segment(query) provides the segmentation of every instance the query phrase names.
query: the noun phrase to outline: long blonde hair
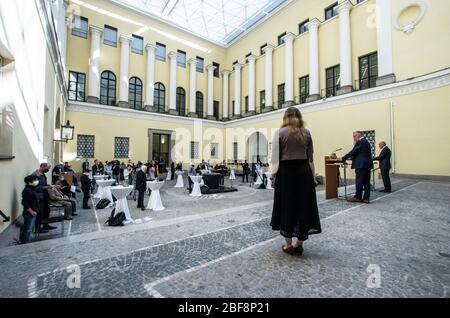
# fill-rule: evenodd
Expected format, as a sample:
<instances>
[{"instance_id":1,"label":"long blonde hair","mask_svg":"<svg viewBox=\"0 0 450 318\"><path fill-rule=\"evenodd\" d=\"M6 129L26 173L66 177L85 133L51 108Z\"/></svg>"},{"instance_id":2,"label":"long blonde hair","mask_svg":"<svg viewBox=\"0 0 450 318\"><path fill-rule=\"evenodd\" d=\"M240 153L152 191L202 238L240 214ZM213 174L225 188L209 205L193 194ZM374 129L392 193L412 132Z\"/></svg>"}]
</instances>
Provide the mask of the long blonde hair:
<instances>
[{"instance_id":1,"label":"long blonde hair","mask_svg":"<svg viewBox=\"0 0 450 318\"><path fill-rule=\"evenodd\" d=\"M296 139L302 143L304 143L304 137L301 128L303 128L304 124L301 113L296 107L289 107L286 111L283 118L283 122L281 128L286 127L287 127L289 131Z\"/></svg>"}]
</instances>

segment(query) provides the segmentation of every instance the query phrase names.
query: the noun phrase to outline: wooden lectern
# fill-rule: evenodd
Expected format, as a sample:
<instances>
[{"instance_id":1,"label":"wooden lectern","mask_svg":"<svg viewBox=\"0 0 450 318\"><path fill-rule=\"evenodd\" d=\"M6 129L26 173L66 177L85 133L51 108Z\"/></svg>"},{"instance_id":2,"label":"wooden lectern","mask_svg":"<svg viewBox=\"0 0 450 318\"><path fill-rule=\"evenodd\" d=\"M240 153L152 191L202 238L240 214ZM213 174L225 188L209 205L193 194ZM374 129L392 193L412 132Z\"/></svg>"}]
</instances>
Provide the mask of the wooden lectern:
<instances>
[{"instance_id":1,"label":"wooden lectern","mask_svg":"<svg viewBox=\"0 0 450 318\"><path fill-rule=\"evenodd\" d=\"M338 170L342 163L342 162L338 160L334 157L329 156L325 156L325 197L328 201L328 199L338 198Z\"/></svg>"}]
</instances>

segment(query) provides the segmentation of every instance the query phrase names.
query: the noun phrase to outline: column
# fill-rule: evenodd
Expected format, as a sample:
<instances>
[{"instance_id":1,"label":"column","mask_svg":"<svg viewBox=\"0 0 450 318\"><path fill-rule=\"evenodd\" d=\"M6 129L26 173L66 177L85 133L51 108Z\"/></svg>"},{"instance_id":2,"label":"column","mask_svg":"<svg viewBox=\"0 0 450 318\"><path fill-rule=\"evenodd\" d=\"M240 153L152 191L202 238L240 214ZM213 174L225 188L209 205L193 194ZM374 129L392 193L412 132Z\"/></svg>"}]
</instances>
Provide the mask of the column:
<instances>
[{"instance_id":1,"label":"column","mask_svg":"<svg viewBox=\"0 0 450 318\"><path fill-rule=\"evenodd\" d=\"M228 111L229 103L229 77L230 71L226 70L222 71L223 90L222 105L223 103L222 117L223 121L227 121L229 117L229 109Z\"/></svg>"},{"instance_id":2,"label":"column","mask_svg":"<svg viewBox=\"0 0 450 318\"><path fill-rule=\"evenodd\" d=\"M178 113L176 109L176 99L177 77L177 59L178 55L177 53L172 51L168 55L170 62L170 73L169 94L169 114L178 115Z\"/></svg>"},{"instance_id":3,"label":"column","mask_svg":"<svg viewBox=\"0 0 450 318\"><path fill-rule=\"evenodd\" d=\"M64 69L66 66L66 62L67 40L67 34L68 22L68 18L66 18L65 14L69 6L69 1L67 0L62 0L61 7L60 11L58 13L59 15L57 29L58 27L58 38L60 37L59 41L60 45L60 51L63 67Z\"/></svg>"},{"instance_id":4,"label":"column","mask_svg":"<svg viewBox=\"0 0 450 318\"><path fill-rule=\"evenodd\" d=\"M149 43L146 45L147 57L146 88L146 92L145 109L152 112L156 111L154 108L154 84L155 56L156 46Z\"/></svg>"},{"instance_id":5,"label":"column","mask_svg":"<svg viewBox=\"0 0 450 318\"><path fill-rule=\"evenodd\" d=\"M94 26L90 26L91 42L90 54L89 77L88 92L87 103L99 103L100 91L100 69L99 71L100 63L100 52L101 36L104 31L100 28Z\"/></svg>"},{"instance_id":6,"label":"column","mask_svg":"<svg viewBox=\"0 0 450 318\"><path fill-rule=\"evenodd\" d=\"M391 5L390 0L377 0L376 5L377 27L378 65L378 77L376 83L377 86L393 83L397 80L396 79L393 68L393 56L392 39Z\"/></svg>"},{"instance_id":7,"label":"column","mask_svg":"<svg viewBox=\"0 0 450 318\"><path fill-rule=\"evenodd\" d=\"M285 44L285 99L283 107L286 107L294 105L294 97L293 74L293 42L295 35L289 32L283 37Z\"/></svg>"},{"instance_id":8,"label":"column","mask_svg":"<svg viewBox=\"0 0 450 318\"><path fill-rule=\"evenodd\" d=\"M121 46L120 70L120 82L119 99L118 106L120 107L129 108L129 62L130 44L132 40L130 37L125 36L121 35L119 39Z\"/></svg>"},{"instance_id":9,"label":"column","mask_svg":"<svg viewBox=\"0 0 450 318\"><path fill-rule=\"evenodd\" d=\"M268 45L264 48L265 58L265 106L262 112L265 112L273 110L273 54L272 56L274 47L272 45Z\"/></svg>"},{"instance_id":10,"label":"column","mask_svg":"<svg viewBox=\"0 0 450 318\"><path fill-rule=\"evenodd\" d=\"M352 92L353 91L352 74L352 61L351 38L350 15L350 11L352 7L352 3L348 0L346 0L338 5L336 9L339 16L339 26L340 48L340 77L341 79L340 88L337 92L337 95L340 95Z\"/></svg>"},{"instance_id":11,"label":"column","mask_svg":"<svg viewBox=\"0 0 450 318\"><path fill-rule=\"evenodd\" d=\"M192 117L196 118L198 117L196 113L196 68L197 60L193 58L188 60L188 62L190 66L190 87L189 92L190 90L189 101L189 116Z\"/></svg>"},{"instance_id":12,"label":"column","mask_svg":"<svg viewBox=\"0 0 450 318\"><path fill-rule=\"evenodd\" d=\"M208 65L207 68L208 83L207 90L208 98L207 103L207 118L211 120L215 120L214 113L214 71L216 67L212 65Z\"/></svg>"},{"instance_id":13,"label":"column","mask_svg":"<svg viewBox=\"0 0 450 318\"><path fill-rule=\"evenodd\" d=\"M248 104L249 102L248 111L246 115L247 116L248 116L256 114L255 107L255 94L256 96L255 87L255 65L256 57L255 55L251 55L247 57L248 63Z\"/></svg>"},{"instance_id":14,"label":"column","mask_svg":"<svg viewBox=\"0 0 450 318\"><path fill-rule=\"evenodd\" d=\"M319 57L318 34L318 29L320 22L317 18L313 18L307 25L309 36L309 95L305 102L314 101L320 99L319 68Z\"/></svg>"},{"instance_id":15,"label":"column","mask_svg":"<svg viewBox=\"0 0 450 318\"><path fill-rule=\"evenodd\" d=\"M234 82L235 86L234 91L235 96L234 105L234 115L232 119L237 119L241 118L241 69L243 65L238 63L233 66L235 72L234 73L235 78Z\"/></svg>"}]
</instances>

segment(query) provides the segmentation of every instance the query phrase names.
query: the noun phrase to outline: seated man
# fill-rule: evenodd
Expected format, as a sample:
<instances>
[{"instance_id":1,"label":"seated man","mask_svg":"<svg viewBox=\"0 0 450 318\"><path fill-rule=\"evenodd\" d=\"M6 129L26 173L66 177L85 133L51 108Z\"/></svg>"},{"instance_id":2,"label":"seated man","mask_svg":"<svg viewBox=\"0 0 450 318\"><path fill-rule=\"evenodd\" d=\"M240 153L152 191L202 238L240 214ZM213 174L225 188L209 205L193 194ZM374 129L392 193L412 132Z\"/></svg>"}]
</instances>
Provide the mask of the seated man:
<instances>
[{"instance_id":1,"label":"seated man","mask_svg":"<svg viewBox=\"0 0 450 318\"><path fill-rule=\"evenodd\" d=\"M64 207L64 218L67 220L71 220L73 216L77 215L76 212L76 202L63 194L58 188L58 186L49 189L48 192L49 199L49 203L56 206L60 206Z\"/></svg>"}]
</instances>

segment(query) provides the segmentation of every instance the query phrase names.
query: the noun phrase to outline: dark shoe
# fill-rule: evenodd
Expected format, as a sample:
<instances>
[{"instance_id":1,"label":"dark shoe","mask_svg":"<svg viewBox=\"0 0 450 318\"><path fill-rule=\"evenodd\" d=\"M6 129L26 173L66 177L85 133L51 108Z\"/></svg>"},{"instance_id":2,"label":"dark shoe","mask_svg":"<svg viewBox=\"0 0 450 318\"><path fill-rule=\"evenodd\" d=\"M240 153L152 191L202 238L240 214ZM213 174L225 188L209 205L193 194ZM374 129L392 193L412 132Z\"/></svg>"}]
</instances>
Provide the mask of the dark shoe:
<instances>
[{"instance_id":1,"label":"dark shoe","mask_svg":"<svg viewBox=\"0 0 450 318\"><path fill-rule=\"evenodd\" d=\"M87 210L92 208L88 206L89 207L83 207L83 209Z\"/></svg>"},{"instance_id":2,"label":"dark shoe","mask_svg":"<svg viewBox=\"0 0 450 318\"><path fill-rule=\"evenodd\" d=\"M72 216L77 216L79 214L75 212L74 213L73 211Z\"/></svg>"},{"instance_id":3,"label":"dark shoe","mask_svg":"<svg viewBox=\"0 0 450 318\"><path fill-rule=\"evenodd\" d=\"M359 199L358 199L354 197L352 198L347 199L347 202L355 203L359 203L363 201Z\"/></svg>"},{"instance_id":4,"label":"dark shoe","mask_svg":"<svg viewBox=\"0 0 450 318\"><path fill-rule=\"evenodd\" d=\"M367 204L371 203L370 202L369 200L363 200L360 202Z\"/></svg>"},{"instance_id":5,"label":"dark shoe","mask_svg":"<svg viewBox=\"0 0 450 318\"><path fill-rule=\"evenodd\" d=\"M292 246L289 247L283 246L282 247L283 252L288 253L286 254L294 255L294 247Z\"/></svg>"},{"instance_id":6,"label":"dark shoe","mask_svg":"<svg viewBox=\"0 0 450 318\"><path fill-rule=\"evenodd\" d=\"M48 230L58 229L57 228L57 227L46 224L46 225L43 226L43 229Z\"/></svg>"},{"instance_id":7,"label":"dark shoe","mask_svg":"<svg viewBox=\"0 0 450 318\"><path fill-rule=\"evenodd\" d=\"M294 252L300 255L301 256L303 252L303 247L301 246L298 246L294 247Z\"/></svg>"},{"instance_id":8,"label":"dark shoe","mask_svg":"<svg viewBox=\"0 0 450 318\"><path fill-rule=\"evenodd\" d=\"M384 190L380 190L378 191L384 193L389 192L387 191L383 189Z\"/></svg>"},{"instance_id":9,"label":"dark shoe","mask_svg":"<svg viewBox=\"0 0 450 318\"><path fill-rule=\"evenodd\" d=\"M76 188L76 192L81 193L81 190L77 189Z\"/></svg>"},{"instance_id":10,"label":"dark shoe","mask_svg":"<svg viewBox=\"0 0 450 318\"><path fill-rule=\"evenodd\" d=\"M48 233L49 231L50 230L42 229L42 228L34 232L37 233L41 234L44 233Z\"/></svg>"},{"instance_id":11,"label":"dark shoe","mask_svg":"<svg viewBox=\"0 0 450 318\"><path fill-rule=\"evenodd\" d=\"M63 219L67 220L72 220L74 218L70 217L68 217Z\"/></svg>"},{"instance_id":12,"label":"dark shoe","mask_svg":"<svg viewBox=\"0 0 450 318\"><path fill-rule=\"evenodd\" d=\"M143 207L140 209L143 211L147 210Z\"/></svg>"}]
</instances>

